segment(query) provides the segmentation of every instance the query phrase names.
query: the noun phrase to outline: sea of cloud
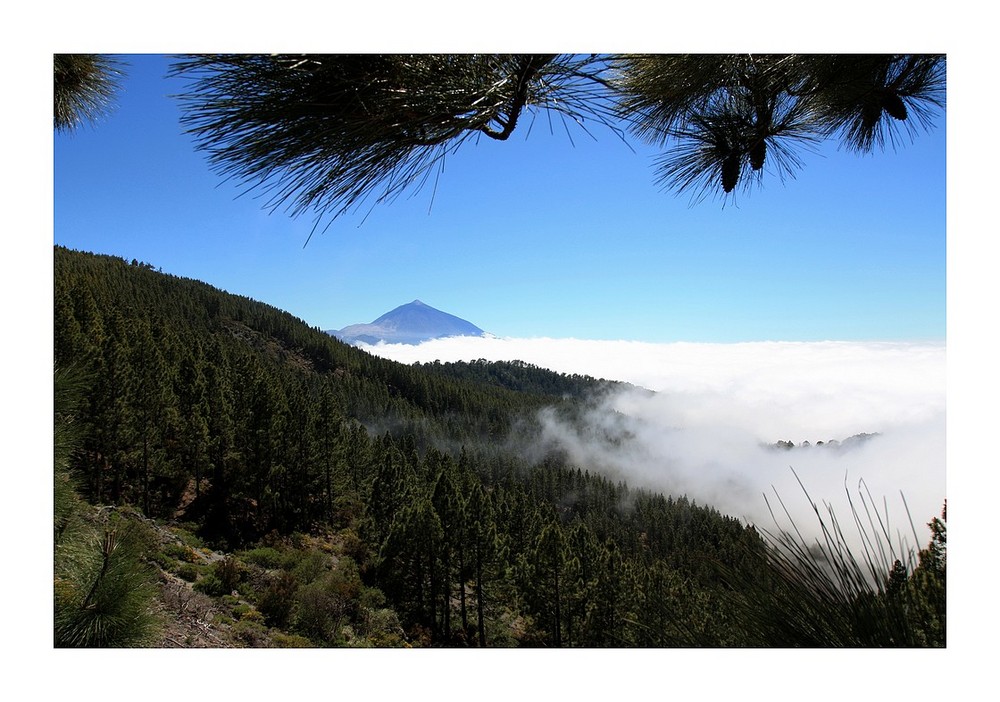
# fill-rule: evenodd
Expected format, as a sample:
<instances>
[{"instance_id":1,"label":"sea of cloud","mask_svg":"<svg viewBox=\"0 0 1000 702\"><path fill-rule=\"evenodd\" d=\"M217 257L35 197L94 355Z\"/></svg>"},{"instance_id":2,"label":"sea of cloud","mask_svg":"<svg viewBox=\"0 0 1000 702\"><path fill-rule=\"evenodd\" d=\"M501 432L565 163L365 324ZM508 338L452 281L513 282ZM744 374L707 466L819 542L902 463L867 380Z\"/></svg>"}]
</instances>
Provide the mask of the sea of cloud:
<instances>
[{"instance_id":1,"label":"sea of cloud","mask_svg":"<svg viewBox=\"0 0 1000 702\"><path fill-rule=\"evenodd\" d=\"M587 413L584 426L567 424L550 411L541 413L545 443L562 447L579 465L625 479L630 484L684 496L769 529L790 527L789 518L779 506L777 525L771 516L779 498L798 527L813 533L817 522L802 487L825 515L831 507L847 531L853 530L851 507L870 497L878 511L887 516L893 539L902 534L912 546L911 517L922 546L928 534L925 523L940 513L946 494L946 351L944 343L834 342L762 342L727 344L457 337L410 345L363 346L371 353L405 363L468 360L521 360L555 371L623 381L653 392L627 388L606 396ZM600 438L625 432L632 438L612 444ZM789 451L772 447L779 439L796 445ZM868 440L842 443L858 434L877 434Z\"/></svg>"}]
</instances>

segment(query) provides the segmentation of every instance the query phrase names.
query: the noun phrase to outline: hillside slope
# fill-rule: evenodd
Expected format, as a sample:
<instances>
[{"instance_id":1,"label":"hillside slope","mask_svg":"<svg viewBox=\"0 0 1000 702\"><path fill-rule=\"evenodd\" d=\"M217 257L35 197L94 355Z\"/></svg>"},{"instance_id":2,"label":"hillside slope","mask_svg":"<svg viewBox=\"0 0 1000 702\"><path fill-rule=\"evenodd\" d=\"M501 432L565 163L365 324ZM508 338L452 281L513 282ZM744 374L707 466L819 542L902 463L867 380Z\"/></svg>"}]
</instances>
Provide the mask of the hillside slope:
<instances>
[{"instance_id":1,"label":"hillside slope","mask_svg":"<svg viewBox=\"0 0 1000 702\"><path fill-rule=\"evenodd\" d=\"M147 539L135 544L163 575L179 612L204 594L243 645L624 646L701 645L783 645L743 619L729 582L758 583L767 560L759 534L739 521L685 499L635 489L606 475L583 471L558 452L529 452L538 410L553 405L571 409L608 383L582 377L565 377L521 363L407 366L368 355L271 306L156 271L148 264L56 248L54 306L56 366L74 374L83 400L70 411L57 409L56 420L76 438L64 457L80 495L92 507L94 540L58 542L67 531L56 524L59 619L93 616L90 593L102 582L120 528L102 517L122 509L175 534L183 541ZM91 550L92 571L78 569L74 545ZM212 646L211 636L190 640Z\"/></svg>"}]
</instances>

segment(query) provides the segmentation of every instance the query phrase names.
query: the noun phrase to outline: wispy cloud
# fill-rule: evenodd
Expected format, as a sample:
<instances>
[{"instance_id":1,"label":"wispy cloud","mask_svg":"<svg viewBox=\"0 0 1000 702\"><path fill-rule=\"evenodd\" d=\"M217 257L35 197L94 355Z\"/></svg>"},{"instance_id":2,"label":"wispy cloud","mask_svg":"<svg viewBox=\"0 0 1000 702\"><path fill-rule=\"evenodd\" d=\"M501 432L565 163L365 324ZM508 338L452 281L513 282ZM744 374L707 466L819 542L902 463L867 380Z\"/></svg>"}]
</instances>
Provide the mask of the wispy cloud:
<instances>
[{"instance_id":1,"label":"wispy cloud","mask_svg":"<svg viewBox=\"0 0 1000 702\"><path fill-rule=\"evenodd\" d=\"M611 395L587 415L585 428L569 426L552 415L542 415L546 439L565 448L578 463L620 475L630 483L690 498L766 526L772 525L762 494L779 494L800 524L814 521L791 469L798 474L816 502L830 502L842 520L850 515L844 486L855 497L861 481L881 505L884 497L894 531L910 532L901 496L902 492L922 540L924 523L938 514L945 496L945 345L932 343L772 342L729 344L672 343L668 344L567 339L457 338L435 340L417 346L381 345L366 350L404 363L463 360L521 360L560 372L584 374L633 383L657 394L625 391ZM877 438L840 450L815 444L863 433L878 434ZM610 447L593 437L625 427L633 438L626 446ZM779 440L812 444L786 451L765 448Z\"/></svg>"}]
</instances>

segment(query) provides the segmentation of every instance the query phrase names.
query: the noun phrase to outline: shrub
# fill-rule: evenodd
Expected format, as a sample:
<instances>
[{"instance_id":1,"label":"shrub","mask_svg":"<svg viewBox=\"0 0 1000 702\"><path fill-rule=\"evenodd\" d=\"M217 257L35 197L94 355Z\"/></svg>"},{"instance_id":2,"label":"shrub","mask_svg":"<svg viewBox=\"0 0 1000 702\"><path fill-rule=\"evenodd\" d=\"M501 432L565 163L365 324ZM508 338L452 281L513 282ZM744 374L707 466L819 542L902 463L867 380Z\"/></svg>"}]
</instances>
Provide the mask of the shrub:
<instances>
[{"instance_id":1,"label":"shrub","mask_svg":"<svg viewBox=\"0 0 1000 702\"><path fill-rule=\"evenodd\" d=\"M175 559L167 556L161 552L154 552L151 557L151 561L164 571L175 572L181 564Z\"/></svg>"},{"instance_id":2,"label":"shrub","mask_svg":"<svg viewBox=\"0 0 1000 702\"><path fill-rule=\"evenodd\" d=\"M248 604L240 604L233 608L233 614L240 620L250 621L264 624L264 618L260 611Z\"/></svg>"},{"instance_id":3,"label":"shrub","mask_svg":"<svg viewBox=\"0 0 1000 702\"><path fill-rule=\"evenodd\" d=\"M179 577L188 582L196 583L199 573L198 568L192 564L188 563L179 563L176 569L176 573Z\"/></svg>"},{"instance_id":4,"label":"shrub","mask_svg":"<svg viewBox=\"0 0 1000 702\"><path fill-rule=\"evenodd\" d=\"M182 544L174 543L168 543L161 547L160 551L164 555L169 558L190 563L194 563L199 559L193 549Z\"/></svg>"},{"instance_id":5,"label":"shrub","mask_svg":"<svg viewBox=\"0 0 1000 702\"><path fill-rule=\"evenodd\" d=\"M199 527L192 523L185 523L178 526L171 528L171 531L187 546L193 549L200 549L205 547L204 541L193 532Z\"/></svg>"},{"instance_id":6,"label":"shrub","mask_svg":"<svg viewBox=\"0 0 1000 702\"><path fill-rule=\"evenodd\" d=\"M405 634L395 610L385 608L365 610L359 631L364 635L351 641L351 645L359 647L401 647L406 645Z\"/></svg>"},{"instance_id":7,"label":"shrub","mask_svg":"<svg viewBox=\"0 0 1000 702\"><path fill-rule=\"evenodd\" d=\"M259 566L266 569L273 570L282 567L283 555L277 548L266 546L242 552L238 555L245 561Z\"/></svg>"},{"instance_id":8,"label":"shrub","mask_svg":"<svg viewBox=\"0 0 1000 702\"><path fill-rule=\"evenodd\" d=\"M341 532L342 542L342 553L355 561L363 571L367 568L371 560L372 555L368 545L353 529L346 529Z\"/></svg>"},{"instance_id":9,"label":"shrub","mask_svg":"<svg viewBox=\"0 0 1000 702\"><path fill-rule=\"evenodd\" d=\"M308 550L310 551L300 552L301 554L291 571L292 574L300 584L307 584L314 581L330 568L331 561L331 557L317 550Z\"/></svg>"},{"instance_id":10,"label":"shrub","mask_svg":"<svg viewBox=\"0 0 1000 702\"><path fill-rule=\"evenodd\" d=\"M242 567L238 560L231 557L227 557L214 563L213 571L223 586L227 593L236 590L242 575Z\"/></svg>"},{"instance_id":11,"label":"shrub","mask_svg":"<svg viewBox=\"0 0 1000 702\"><path fill-rule=\"evenodd\" d=\"M256 621L240 620L233 625L233 633L240 641L251 647L262 647L267 646L268 642L267 628Z\"/></svg>"},{"instance_id":12,"label":"shrub","mask_svg":"<svg viewBox=\"0 0 1000 702\"><path fill-rule=\"evenodd\" d=\"M212 597L220 597L231 592L226 589L224 584L213 571L203 577L194 584L194 589Z\"/></svg>"},{"instance_id":13,"label":"shrub","mask_svg":"<svg viewBox=\"0 0 1000 702\"><path fill-rule=\"evenodd\" d=\"M330 589L324 579L302 587L296 594L294 617L292 623L293 628L314 640L329 644L340 642L340 630L346 614L345 604Z\"/></svg>"},{"instance_id":14,"label":"shrub","mask_svg":"<svg viewBox=\"0 0 1000 702\"><path fill-rule=\"evenodd\" d=\"M289 634L282 632L273 632L271 636L272 644L275 648L309 648L314 647L314 643L307 638L296 634Z\"/></svg>"},{"instance_id":15,"label":"shrub","mask_svg":"<svg viewBox=\"0 0 1000 702\"><path fill-rule=\"evenodd\" d=\"M294 595L298 584L290 574L283 572L273 577L260 595L257 604L258 609L264 617L266 623L270 626L282 628L286 625L290 614Z\"/></svg>"}]
</instances>

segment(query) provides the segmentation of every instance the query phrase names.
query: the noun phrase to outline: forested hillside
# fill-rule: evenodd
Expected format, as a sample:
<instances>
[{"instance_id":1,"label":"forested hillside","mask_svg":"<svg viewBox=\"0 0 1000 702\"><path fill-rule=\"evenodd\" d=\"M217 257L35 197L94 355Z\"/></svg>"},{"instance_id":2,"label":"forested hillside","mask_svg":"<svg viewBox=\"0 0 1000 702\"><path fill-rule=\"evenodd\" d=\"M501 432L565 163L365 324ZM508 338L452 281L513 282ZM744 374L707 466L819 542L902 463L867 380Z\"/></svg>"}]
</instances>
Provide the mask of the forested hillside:
<instances>
[{"instance_id":1,"label":"forested hillside","mask_svg":"<svg viewBox=\"0 0 1000 702\"><path fill-rule=\"evenodd\" d=\"M183 582L218 601L246 645L369 645L498 646L829 645L837 640L797 638L786 629L762 627L759 617L784 618L776 597L789 595L766 557L766 544L754 528L683 497L654 494L578 469L556 452L535 460L519 449L533 440L537 410L554 404L571 410L610 382L562 375L519 362L401 365L352 348L280 310L194 281L160 273L149 264L55 248L55 356L58 372L74 378L76 403L57 408L57 449L57 522L55 530L57 645L120 645L123 640L83 635L90 628L57 622L96 621L95 602L118 553L118 529L105 515L173 530L184 538L167 546L139 538L132 551L166 582ZM908 626L883 626L890 639L858 640L847 644L933 645L943 643L943 552L922 551L919 568L895 572L897 601L878 588L881 606ZM74 513L100 541L89 571L74 569L81 540L66 526ZM907 619L915 601L923 607L919 619ZM223 557L196 558L198 548Z\"/></svg>"}]
</instances>

